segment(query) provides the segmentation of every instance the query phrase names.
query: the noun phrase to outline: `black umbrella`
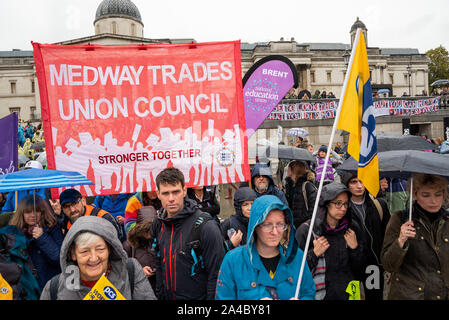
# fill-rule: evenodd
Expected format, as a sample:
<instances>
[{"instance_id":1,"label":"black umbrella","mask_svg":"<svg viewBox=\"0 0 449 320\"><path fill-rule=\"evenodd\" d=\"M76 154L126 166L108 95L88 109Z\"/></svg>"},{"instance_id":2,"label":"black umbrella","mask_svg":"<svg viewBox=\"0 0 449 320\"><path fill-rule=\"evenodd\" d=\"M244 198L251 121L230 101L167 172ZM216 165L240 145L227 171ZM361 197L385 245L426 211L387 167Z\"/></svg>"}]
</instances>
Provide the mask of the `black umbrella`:
<instances>
[{"instance_id":1,"label":"black umbrella","mask_svg":"<svg viewBox=\"0 0 449 320\"><path fill-rule=\"evenodd\" d=\"M437 153L415 150L396 150L392 151L378 152L379 166L379 172L381 177L386 177L408 179L414 173L423 173L443 176L449 179L449 156ZM357 161L354 158L350 157L343 162L338 168L339 170L350 171L357 171L358 165Z\"/></svg>"},{"instance_id":2,"label":"black umbrella","mask_svg":"<svg viewBox=\"0 0 449 320\"><path fill-rule=\"evenodd\" d=\"M377 146L378 152L392 151L397 150L434 150L438 147L436 145L426 140L419 136L411 135L404 135L389 133L385 133L381 132L377 134ZM343 147L342 152L347 152L347 145Z\"/></svg>"},{"instance_id":3,"label":"black umbrella","mask_svg":"<svg viewBox=\"0 0 449 320\"><path fill-rule=\"evenodd\" d=\"M449 84L449 80L447 79L440 79L442 80L438 80L432 83L431 86L449 85L447 84Z\"/></svg>"},{"instance_id":4,"label":"black umbrella","mask_svg":"<svg viewBox=\"0 0 449 320\"><path fill-rule=\"evenodd\" d=\"M278 145L280 146L269 146L265 148L264 153L258 156L261 158L265 157L268 158L273 158L293 160L298 160L314 162L314 159L311 153L306 149L290 146Z\"/></svg>"},{"instance_id":5,"label":"black umbrella","mask_svg":"<svg viewBox=\"0 0 449 320\"><path fill-rule=\"evenodd\" d=\"M36 142L35 144L34 142L30 148L33 149L43 149L45 147L45 143L43 142Z\"/></svg>"}]
</instances>

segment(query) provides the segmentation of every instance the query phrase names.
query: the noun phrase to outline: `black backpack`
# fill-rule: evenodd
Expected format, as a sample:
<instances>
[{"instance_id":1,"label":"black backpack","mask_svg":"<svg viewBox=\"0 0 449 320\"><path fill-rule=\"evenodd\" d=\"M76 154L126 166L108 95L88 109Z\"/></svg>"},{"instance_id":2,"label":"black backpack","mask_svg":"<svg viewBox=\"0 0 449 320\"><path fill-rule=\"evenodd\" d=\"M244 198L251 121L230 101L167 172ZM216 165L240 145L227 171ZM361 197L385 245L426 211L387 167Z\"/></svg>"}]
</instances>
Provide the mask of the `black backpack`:
<instances>
[{"instance_id":1,"label":"black backpack","mask_svg":"<svg viewBox=\"0 0 449 320\"><path fill-rule=\"evenodd\" d=\"M202 228L207 221L214 219L209 213L205 212L201 212L195 220L192 227L189 237L188 241L186 245L191 254L194 261L192 268L191 276L195 276L201 269L204 269L204 264L203 259L201 253L201 243L200 239ZM155 218L151 227L151 234L153 238L152 249L154 251L155 255L159 255L159 250L157 244L157 240L162 223L159 218Z\"/></svg>"},{"instance_id":2,"label":"black backpack","mask_svg":"<svg viewBox=\"0 0 449 320\"><path fill-rule=\"evenodd\" d=\"M59 283L59 280L60 274L59 274L55 276L50 280L50 296L51 300L57 300L57 295ZM131 295L133 298L134 294L134 283L135 271L133 263L131 259L128 259L127 262L128 275L131 288Z\"/></svg>"}]
</instances>

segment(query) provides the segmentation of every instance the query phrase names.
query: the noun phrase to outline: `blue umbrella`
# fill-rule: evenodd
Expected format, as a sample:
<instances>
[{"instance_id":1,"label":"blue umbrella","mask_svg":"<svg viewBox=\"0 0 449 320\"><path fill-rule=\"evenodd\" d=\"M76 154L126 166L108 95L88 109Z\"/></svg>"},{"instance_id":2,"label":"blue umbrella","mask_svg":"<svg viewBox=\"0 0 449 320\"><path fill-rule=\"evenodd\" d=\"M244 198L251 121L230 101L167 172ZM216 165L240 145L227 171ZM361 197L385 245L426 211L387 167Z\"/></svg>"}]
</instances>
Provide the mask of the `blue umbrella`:
<instances>
[{"instance_id":1,"label":"blue umbrella","mask_svg":"<svg viewBox=\"0 0 449 320\"><path fill-rule=\"evenodd\" d=\"M381 89L376 92L379 94L389 93L391 91L388 89Z\"/></svg>"},{"instance_id":2,"label":"blue umbrella","mask_svg":"<svg viewBox=\"0 0 449 320\"><path fill-rule=\"evenodd\" d=\"M33 169L22 170L0 176L0 192L5 192L46 188L54 188L81 185L92 185L95 183L92 182L83 175L77 172L71 171L63 171L47 169Z\"/></svg>"}]
</instances>

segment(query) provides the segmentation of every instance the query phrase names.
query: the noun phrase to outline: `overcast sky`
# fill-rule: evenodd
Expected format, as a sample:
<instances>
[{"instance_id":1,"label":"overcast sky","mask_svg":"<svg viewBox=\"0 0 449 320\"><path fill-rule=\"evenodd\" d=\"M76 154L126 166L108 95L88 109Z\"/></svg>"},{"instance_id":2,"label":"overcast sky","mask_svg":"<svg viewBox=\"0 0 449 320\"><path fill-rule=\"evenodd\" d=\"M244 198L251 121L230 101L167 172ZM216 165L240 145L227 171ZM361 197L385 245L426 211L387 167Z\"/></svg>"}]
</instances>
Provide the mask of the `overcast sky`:
<instances>
[{"instance_id":1,"label":"overcast sky","mask_svg":"<svg viewBox=\"0 0 449 320\"><path fill-rule=\"evenodd\" d=\"M449 0L356 0L343 1L327 0L318 1L284 0L228 0L224 1L208 0L134 0L141 14L144 25L144 37L153 39L168 38L193 38L198 42L237 40L244 42L261 42L294 38L298 43L307 42L325 42L350 43L349 30L357 17L366 24L368 31L368 43L369 47L392 48L418 48L421 54L442 44L449 51ZM0 0L0 51L16 49L31 50L30 42L53 43L93 35L94 31L93 23L100 0Z\"/></svg>"}]
</instances>

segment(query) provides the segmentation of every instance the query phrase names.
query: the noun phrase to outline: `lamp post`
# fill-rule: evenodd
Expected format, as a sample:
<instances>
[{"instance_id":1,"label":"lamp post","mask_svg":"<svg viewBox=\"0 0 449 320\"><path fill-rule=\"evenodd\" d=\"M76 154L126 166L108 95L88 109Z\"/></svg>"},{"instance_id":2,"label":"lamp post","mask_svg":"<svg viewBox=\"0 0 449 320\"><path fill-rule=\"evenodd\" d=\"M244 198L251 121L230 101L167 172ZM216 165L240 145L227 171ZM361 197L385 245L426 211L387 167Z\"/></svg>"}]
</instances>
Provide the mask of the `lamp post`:
<instances>
[{"instance_id":1,"label":"lamp post","mask_svg":"<svg viewBox=\"0 0 449 320\"><path fill-rule=\"evenodd\" d=\"M412 74L411 67L410 65L408 66L407 67L408 78L409 82L408 80L409 84L408 82L409 86L409 88L408 92L410 97L411 95L411 76Z\"/></svg>"},{"instance_id":2,"label":"lamp post","mask_svg":"<svg viewBox=\"0 0 449 320\"><path fill-rule=\"evenodd\" d=\"M350 58L350 54L348 50L346 48L345 51L343 55L344 62L346 66L347 67L349 63Z\"/></svg>"}]
</instances>

